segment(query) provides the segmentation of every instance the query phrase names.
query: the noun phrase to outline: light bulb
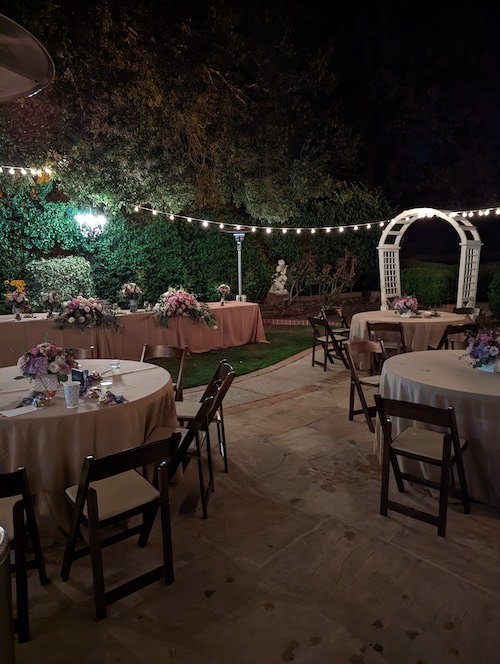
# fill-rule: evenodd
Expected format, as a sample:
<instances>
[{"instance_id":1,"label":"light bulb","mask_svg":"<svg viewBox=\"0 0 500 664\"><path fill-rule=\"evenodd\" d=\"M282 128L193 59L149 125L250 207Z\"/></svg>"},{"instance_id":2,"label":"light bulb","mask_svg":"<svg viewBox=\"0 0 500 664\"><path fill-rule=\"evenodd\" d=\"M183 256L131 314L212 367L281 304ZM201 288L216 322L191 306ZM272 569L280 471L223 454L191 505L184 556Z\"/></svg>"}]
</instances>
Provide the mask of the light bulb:
<instances>
[{"instance_id":1,"label":"light bulb","mask_svg":"<svg viewBox=\"0 0 500 664\"><path fill-rule=\"evenodd\" d=\"M192 218L191 217L187 217L187 222L190 223L192 222Z\"/></svg>"},{"instance_id":2,"label":"light bulb","mask_svg":"<svg viewBox=\"0 0 500 664\"><path fill-rule=\"evenodd\" d=\"M282 234L286 234L287 233L287 229L285 228L282 229Z\"/></svg>"},{"instance_id":3,"label":"light bulb","mask_svg":"<svg viewBox=\"0 0 500 664\"><path fill-rule=\"evenodd\" d=\"M371 225L369 222L366 226L366 227L368 230L371 229Z\"/></svg>"},{"instance_id":4,"label":"light bulb","mask_svg":"<svg viewBox=\"0 0 500 664\"><path fill-rule=\"evenodd\" d=\"M254 225L251 229L252 232L256 232L256 228Z\"/></svg>"},{"instance_id":5,"label":"light bulb","mask_svg":"<svg viewBox=\"0 0 500 664\"><path fill-rule=\"evenodd\" d=\"M316 233L316 229L312 228L314 229L311 229L311 234L315 234Z\"/></svg>"},{"instance_id":6,"label":"light bulb","mask_svg":"<svg viewBox=\"0 0 500 664\"><path fill-rule=\"evenodd\" d=\"M209 222L207 220L203 220L202 225L202 226L206 228L207 226L208 228Z\"/></svg>"},{"instance_id":7,"label":"light bulb","mask_svg":"<svg viewBox=\"0 0 500 664\"><path fill-rule=\"evenodd\" d=\"M299 228L297 228L296 231L297 234L300 234L301 233L301 229Z\"/></svg>"},{"instance_id":8,"label":"light bulb","mask_svg":"<svg viewBox=\"0 0 500 664\"><path fill-rule=\"evenodd\" d=\"M344 230L344 229L341 225L341 227L339 227L339 231L341 234Z\"/></svg>"},{"instance_id":9,"label":"light bulb","mask_svg":"<svg viewBox=\"0 0 500 664\"><path fill-rule=\"evenodd\" d=\"M330 233L331 232L331 228L329 227L326 228L326 233Z\"/></svg>"},{"instance_id":10,"label":"light bulb","mask_svg":"<svg viewBox=\"0 0 500 664\"><path fill-rule=\"evenodd\" d=\"M269 234L271 233L271 228L267 227L269 228L266 228L266 233Z\"/></svg>"},{"instance_id":11,"label":"light bulb","mask_svg":"<svg viewBox=\"0 0 500 664\"><path fill-rule=\"evenodd\" d=\"M175 218L173 214L170 214L169 217L169 218L172 222Z\"/></svg>"},{"instance_id":12,"label":"light bulb","mask_svg":"<svg viewBox=\"0 0 500 664\"><path fill-rule=\"evenodd\" d=\"M139 206L135 205L137 206L134 206L134 212L138 212L139 210Z\"/></svg>"},{"instance_id":13,"label":"light bulb","mask_svg":"<svg viewBox=\"0 0 500 664\"><path fill-rule=\"evenodd\" d=\"M223 229L224 228L224 224L222 223L220 223L219 226L220 229Z\"/></svg>"},{"instance_id":14,"label":"light bulb","mask_svg":"<svg viewBox=\"0 0 500 664\"><path fill-rule=\"evenodd\" d=\"M159 212L155 209L154 210L153 208L152 213L155 217L158 213Z\"/></svg>"},{"instance_id":15,"label":"light bulb","mask_svg":"<svg viewBox=\"0 0 500 664\"><path fill-rule=\"evenodd\" d=\"M11 167L9 170L9 174L14 175L15 173L15 169Z\"/></svg>"}]
</instances>

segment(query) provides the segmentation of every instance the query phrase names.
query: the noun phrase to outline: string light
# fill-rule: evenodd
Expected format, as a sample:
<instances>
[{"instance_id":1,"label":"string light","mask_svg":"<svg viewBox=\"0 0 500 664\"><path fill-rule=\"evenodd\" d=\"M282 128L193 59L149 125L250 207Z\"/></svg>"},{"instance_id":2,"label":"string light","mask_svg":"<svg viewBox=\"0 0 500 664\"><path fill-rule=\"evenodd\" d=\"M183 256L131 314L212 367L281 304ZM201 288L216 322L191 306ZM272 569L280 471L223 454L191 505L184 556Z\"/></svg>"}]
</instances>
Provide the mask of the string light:
<instances>
[{"instance_id":1,"label":"string light","mask_svg":"<svg viewBox=\"0 0 500 664\"><path fill-rule=\"evenodd\" d=\"M19 173L24 176L29 174L32 176L39 176L43 173L50 175L52 174L52 170L47 167L43 168L38 168L19 166L5 165L1 164L0 167L0 174L6 172L7 172L11 175L16 175L14 174Z\"/></svg>"},{"instance_id":2,"label":"string light","mask_svg":"<svg viewBox=\"0 0 500 664\"><path fill-rule=\"evenodd\" d=\"M226 223L205 219L165 212L141 205L135 205L133 209L136 212L143 211L150 212L154 215L161 214L168 216L170 220L178 219L182 219L188 222L197 221L205 228L211 226L216 227L222 231L235 231L256 233L258 231L264 232L268 235L272 234L273 230L279 231L283 234L294 231L298 235L304 231L313 234L323 231L327 234L336 229L340 233L350 230L357 231L363 227L369 232L375 225L380 228L384 228L386 224L390 223L392 219L377 221L373 221L361 224L351 224L334 227L329 226L313 227L302 227L288 228L256 226ZM494 211L496 216L500 216L500 207L490 206L492 207L474 210L449 212L450 216L460 216L468 218L476 214L479 216L485 217ZM434 215L431 209L419 212L419 218L430 218ZM409 222L411 217L405 216L404 221Z\"/></svg>"}]
</instances>

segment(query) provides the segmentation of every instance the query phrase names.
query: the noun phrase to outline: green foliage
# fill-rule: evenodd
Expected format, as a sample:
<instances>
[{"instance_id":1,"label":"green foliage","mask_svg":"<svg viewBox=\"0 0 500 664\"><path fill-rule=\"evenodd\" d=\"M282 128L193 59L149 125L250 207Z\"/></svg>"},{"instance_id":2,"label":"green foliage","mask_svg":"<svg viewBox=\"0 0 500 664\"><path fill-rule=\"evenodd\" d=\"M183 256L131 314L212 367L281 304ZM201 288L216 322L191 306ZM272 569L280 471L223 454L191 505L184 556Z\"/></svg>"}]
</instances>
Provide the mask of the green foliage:
<instances>
[{"instance_id":1,"label":"green foliage","mask_svg":"<svg viewBox=\"0 0 500 664\"><path fill-rule=\"evenodd\" d=\"M91 265L84 257L71 256L51 259L41 259L28 263L26 267L26 275L27 291L34 301L39 299L40 293L55 289L63 301L80 294L86 297L95 296L95 288L91 274Z\"/></svg>"},{"instance_id":2,"label":"green foliage","mask_svg":"<svg viewBox=\"0 0 500 664\"><path fill-rule=\"evenodd\" d=\"M488 300L491 311L493 315L497 320L500 319L500 272L497 272L493 278L489 286L488 291Z\"/></svg>"},{"instance_id":3,"label":"green foliage","mask_svg":"<svg viewBox=\"0 0 500 664\"><path fill-rule=\"evenodd\" d=\"M500 272L500 263L485 263L480 265L479 270L477 292L476 300L480 302L488 301L489 293L489 287L495 275Z\"/></svg>"},{"instance_id":4,"label":"green foliage","mask_svg":"<svg viewBox=\"0 0 500 664\"><path fill-rule=\"evenodd\" d=\"M457 276L457 269L445 265L427 264L404 269L401 272L401 285L402 293L416 296L421 307L426 307L453 302L456 298Z\"/></svg>"}]
</instances>

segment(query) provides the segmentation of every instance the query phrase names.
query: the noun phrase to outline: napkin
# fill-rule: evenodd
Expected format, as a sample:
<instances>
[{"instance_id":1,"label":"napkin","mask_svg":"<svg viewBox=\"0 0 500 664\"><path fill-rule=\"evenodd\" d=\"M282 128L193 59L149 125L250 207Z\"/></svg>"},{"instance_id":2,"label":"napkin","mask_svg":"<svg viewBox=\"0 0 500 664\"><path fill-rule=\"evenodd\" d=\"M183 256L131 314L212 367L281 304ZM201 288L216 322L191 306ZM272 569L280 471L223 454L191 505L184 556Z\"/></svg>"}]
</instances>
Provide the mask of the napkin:
<instances>
[{"instance_id":1,"label":"napkin","mask_svg":"<svg viewBox=\"0 0 500 664\"><path fill-rule=\"evenodd\" d=\"M27 405L21 407L0 411L0 415L7 417L12 417L24 414L35 411L36 407L32 405Z\"/></svg>"}]
</instances>

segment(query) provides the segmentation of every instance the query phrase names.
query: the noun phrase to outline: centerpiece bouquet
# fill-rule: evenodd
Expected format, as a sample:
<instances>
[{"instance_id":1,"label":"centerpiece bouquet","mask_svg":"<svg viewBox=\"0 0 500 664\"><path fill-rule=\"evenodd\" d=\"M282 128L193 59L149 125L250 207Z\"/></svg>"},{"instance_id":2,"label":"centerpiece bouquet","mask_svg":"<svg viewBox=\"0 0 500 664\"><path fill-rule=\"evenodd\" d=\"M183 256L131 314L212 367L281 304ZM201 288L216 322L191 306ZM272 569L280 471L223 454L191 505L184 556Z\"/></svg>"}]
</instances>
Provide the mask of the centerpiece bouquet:
<instances>
[{"instance_id":1,"label":"centerpiece bouquet","mask_svg":"<svg viewBox=\"0 0 500 664\"><path fill-rule=\"evenodd\" d=\"M61 300L59 295L55 289L49 290L51 291L41 293L40 298L42 305L47 312L47 318L52 318L54 311L61 309Z\"/></svg>"},{"instance_id":2,"label":"centerpiece bouquet","mask_svg":"<svg viewBox=\"0 0 500 664\"><path fill-rule=\"evenodd\" d=\"M219 293L221 306L225 304L226 297L230 294L231 290L229 285L227 284L222 283L216 288L216 292Z\"/></svg>"},{"instance_id":3,"label":"centerpiece bouquet","mask_svg":"<svg viewBox=\"0 0 500 664\"><path fill-rule=\"evenodd\" d=\"M108 303L101 299L95 298L86 298L80 295L66 302L63 309L56 320L56 325L61 329L68 327L77 327L83 330L84 329L96 327L109 327L118 328L118 324L117 317L111 309Z\"/></svg>"},{"instance_id":4,"label":"centerpiece bouquet","mask_svg":"<svg viewBox=\"0 0 500 664\"><path fill-rule=\"evenodd\" d=\"M133 282L123 284L121 291L121 295L129 300L129 306L131 312L137 312L137 301L142 292L141 288L134 282Z\"/></svg>"},{"instance_id":5,"label":"centerpiece bouquet","mask_svg":"<svg viewBox=\"0 0 500 664\"><path fill-rule=\"evenodd\" d=\"M394 307L395 311L400 315L406 317L417 315L419 311L419 306L417 298L414 296L405 296L399 300L395 302Z\"/></svg>"},{"instance_id":6,"label":"centerpiece bouquet","mask_svg":"<svg viewBox=\"0 0 500 664\"><path fill-rule=\"evenodd\" d=\"M54 344L47 342L42 342L35 346L18 358L17 365L20 369L23 376L28 377L35 380L35 390L41 393L49 399L53 397L57 390L59 383L67 380L68 374L77 364L70 350L66 350Z\"/></svg>"},{"instance_id":7,"label":"centerpiece bouquet","mask_svg":"<svg viewBox=\"0 0 500 664\"><path fill-rule=\"evenodd\" d=\"M5 293L5 298L7 302L11 303L16 316L16 321L21 319L20 313L24 311L28 308L29 302L25 289L26 285L24 280L18 279L20 280L5 280L4 284L15 290Z\"/></svg>"},{"instance_id":8,"label":"centerpiece bouquet","mask_svg":"<svg viewBox=\"0 0 500 664\"><path fill-rule=\"evenodd\" d=\"M500 331L491 329L481 329L476 335L468 334L468 344L466 350L466 354L472 361L472 367L488 372L496 373L500 372Z\"/></svg>"},{"instance_id":9,"label":"centerpiece bouquet","mask_svg":"<svg viewBox=\"0 0 500 664\"><path fill-rule=\"evenodd\" d=\"M194 322L203 322L213 329L217 329L217 321L206 304L198 301L194 295L189 293L181 287L177 288L170 288L161 295L153 310L153 315L163 327L168 327L169 319L173 317L179 316L188 318Z\"/></svg>"}]
</instances>

